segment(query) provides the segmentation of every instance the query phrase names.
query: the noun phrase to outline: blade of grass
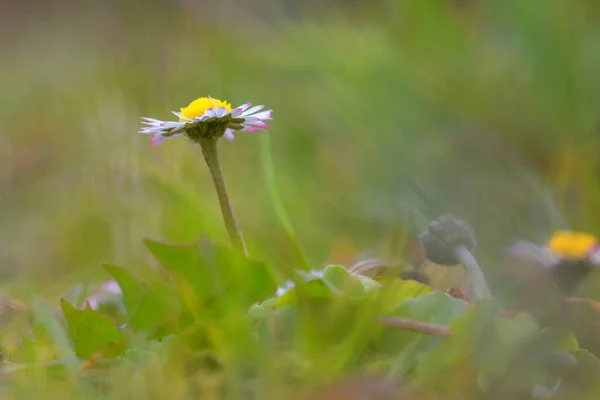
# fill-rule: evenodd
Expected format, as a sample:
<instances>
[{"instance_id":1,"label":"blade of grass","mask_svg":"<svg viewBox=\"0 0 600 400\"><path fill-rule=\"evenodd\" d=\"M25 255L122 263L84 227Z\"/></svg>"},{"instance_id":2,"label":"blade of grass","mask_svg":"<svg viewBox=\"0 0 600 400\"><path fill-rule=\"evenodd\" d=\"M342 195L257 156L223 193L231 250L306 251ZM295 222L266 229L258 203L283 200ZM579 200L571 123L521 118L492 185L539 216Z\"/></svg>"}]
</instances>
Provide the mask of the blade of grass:
<instances>
[{"instance_id":1,"label":"blade of grass","mask_svg":"<svg viewBox=\"0 0 600 400\"><path fill-rule=\"evenodd\" d=\"M309 264L301 247L298 242L288 214L287 213L280 195L276 180L271 151L270 135L260 135L260 156L261 164L271 201L276 214L283 228L294 247L299 257L303 269L309 270Z\"/></svg>"}]
</instances>

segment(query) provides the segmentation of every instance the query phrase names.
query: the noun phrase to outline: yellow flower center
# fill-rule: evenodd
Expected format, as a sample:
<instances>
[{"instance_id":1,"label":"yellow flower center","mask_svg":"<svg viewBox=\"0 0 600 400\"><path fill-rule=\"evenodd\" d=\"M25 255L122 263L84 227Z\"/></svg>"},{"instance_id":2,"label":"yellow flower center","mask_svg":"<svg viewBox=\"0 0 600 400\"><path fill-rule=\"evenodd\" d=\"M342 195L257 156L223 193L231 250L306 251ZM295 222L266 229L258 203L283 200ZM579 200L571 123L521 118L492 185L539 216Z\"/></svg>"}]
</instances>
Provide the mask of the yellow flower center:
<instances>
[{"instance_id":1,"label":"yellow flower center","mask_svg":"<svg viewBox=\"0 0 600 400\"><path fill-rule=\"evenodd\" d=\"M583 258L589 250L591 246L597 243L596 237L585 233L566 231L557 231L552 235L547 244L550 249L554 252L565 257L576 259Z\"/></svg>"},{"instance_id":2,"label":"yellow flower center","mask_svg":"<svg viewBox=\"0 0 600 400\"><path fill-rule=\"evenodd\" d=\"M224 107L228 113L231 109L231 104L226 102L208 97L202 97L193 101L186 107L180 109L180 114L188 118L194 118L202 115L207 109L212 108L219 108ZM180 122L184 122L184 119L180 118Z\"/></svg>"}]
</instances>

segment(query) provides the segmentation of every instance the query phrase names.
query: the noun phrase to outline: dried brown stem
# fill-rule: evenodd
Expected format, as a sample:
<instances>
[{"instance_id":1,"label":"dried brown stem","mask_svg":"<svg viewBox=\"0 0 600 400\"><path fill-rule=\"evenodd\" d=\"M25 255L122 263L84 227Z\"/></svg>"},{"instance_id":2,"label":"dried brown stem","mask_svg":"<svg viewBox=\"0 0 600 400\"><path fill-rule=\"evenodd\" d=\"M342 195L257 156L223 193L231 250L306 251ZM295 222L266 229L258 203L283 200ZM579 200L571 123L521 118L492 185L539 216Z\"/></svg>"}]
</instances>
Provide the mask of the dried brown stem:
<instances>
[{"instance_id":1,"label":"dried brown stem","mask_svg":"<svg viewBox=\"0 0 600 400\"><path fill-rule=\"evenodd\" d=\"M411 320L406 319L397 317L382 317L380 322L384 325L412 331L425 334L441 337L450 337L450 330L447 326L430 323Z\"/></svg>"},{"instance_id":2,"label":"dried brown stem","mask_svg":"<svg viewBox=\"0 0 600 400\"><path fill-rule=\"evenodd\" d=\"M348 269L351 273L363 275L373 270L384 267L389 267L393 264L391 262L379 259L367 259L359 262L353 265Z\"/></svg>"}]
</instances>

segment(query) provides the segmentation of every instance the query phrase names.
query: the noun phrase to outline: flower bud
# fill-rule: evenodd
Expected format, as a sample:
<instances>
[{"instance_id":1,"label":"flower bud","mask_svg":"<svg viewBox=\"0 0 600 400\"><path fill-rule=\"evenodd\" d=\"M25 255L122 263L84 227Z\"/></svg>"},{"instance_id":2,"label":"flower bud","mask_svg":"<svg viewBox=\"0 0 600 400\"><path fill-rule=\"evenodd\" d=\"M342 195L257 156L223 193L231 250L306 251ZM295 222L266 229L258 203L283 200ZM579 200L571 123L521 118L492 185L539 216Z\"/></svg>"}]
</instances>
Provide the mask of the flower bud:
<instances>
[{"instance_id":1,"label":"flower bud","mask_svg":"<svg viewBox=\"0 0 600 400\"><path fill-rule=\"evenodd\" d=\"M419 236L427 259L432 262L440 265L449 266L453 266L459 264L455 254L455 249L463 245L469 251L475 246L476 242L472 230L469 225L462 221L451 216L442 216L436 220L432 221L427 230Z\"/></svg>"}]
</instances>

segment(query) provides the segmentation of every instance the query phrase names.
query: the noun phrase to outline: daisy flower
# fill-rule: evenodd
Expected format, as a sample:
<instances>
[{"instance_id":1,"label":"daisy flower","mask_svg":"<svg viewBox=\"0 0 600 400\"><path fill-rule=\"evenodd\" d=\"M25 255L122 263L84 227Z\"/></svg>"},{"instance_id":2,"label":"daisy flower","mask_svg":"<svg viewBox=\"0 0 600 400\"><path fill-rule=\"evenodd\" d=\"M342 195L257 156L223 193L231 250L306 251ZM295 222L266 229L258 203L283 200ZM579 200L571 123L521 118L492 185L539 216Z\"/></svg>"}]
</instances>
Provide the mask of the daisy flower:
<instances>
[{"instance_id":1,"label":"daisy flower","mask_svg":"<svg viewBox=\"0 0 600 400\"><path fill-rule=\"evenodd\" d=\"M193 101L186 107L181 108L179 112L172 111L174 115L178 117L178 121L162 121L157 119L145 117L141 118L143 126L138 133L152 135L150 144L155 146L167 139L184 135L198 143L203 139L217 139L222 136L231 141L234 137L234 132L239 130L249 132L267 129L267 124L263 121L272 120L272 110L260 111L264 108L263 104L252 108L250 103L232 109L230 103L209 97L202 97Z\"/></svg>"}]
</instances>

